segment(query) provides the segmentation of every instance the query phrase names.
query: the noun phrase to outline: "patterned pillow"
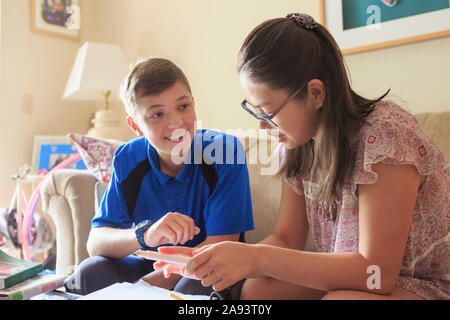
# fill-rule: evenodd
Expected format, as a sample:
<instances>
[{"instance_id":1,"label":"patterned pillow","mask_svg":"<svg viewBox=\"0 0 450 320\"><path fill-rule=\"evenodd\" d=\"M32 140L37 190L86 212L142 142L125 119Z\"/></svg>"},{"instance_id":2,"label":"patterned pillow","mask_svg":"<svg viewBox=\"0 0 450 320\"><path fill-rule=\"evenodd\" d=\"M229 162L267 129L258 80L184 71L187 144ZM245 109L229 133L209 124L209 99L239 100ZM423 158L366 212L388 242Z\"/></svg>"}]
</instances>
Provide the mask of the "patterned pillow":
<instances>
[{"instance_id":1,"label":"patterned pillow","mask_svg":"<svg viewBox=\"0 0 450 320\"><path fill-rule=\"evenodd\" d=\"M124 142L113 140L102 139L76 133L72 133L67 135L69 139L73 142L81 156L84 163L98 181L103 182L109 182L113 169L113 157L116 150Z\"/></svg>"}]
</instances>

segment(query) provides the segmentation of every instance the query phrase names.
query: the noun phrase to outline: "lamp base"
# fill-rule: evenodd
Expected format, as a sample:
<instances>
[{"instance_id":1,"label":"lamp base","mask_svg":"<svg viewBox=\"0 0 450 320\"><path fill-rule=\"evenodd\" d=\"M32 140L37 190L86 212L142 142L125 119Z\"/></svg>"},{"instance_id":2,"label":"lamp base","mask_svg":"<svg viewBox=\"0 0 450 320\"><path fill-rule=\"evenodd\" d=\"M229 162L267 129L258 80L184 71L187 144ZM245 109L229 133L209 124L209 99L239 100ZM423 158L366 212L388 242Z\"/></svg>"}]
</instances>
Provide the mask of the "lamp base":
<instances>
[{"instance_id":1,"label":"lamp base","mask_svg":"<svg viewBox=\"0 0 450 320\"><path fill-rule=\"evenodd\" d=\"M127 129L119 126L119 120L114 110L107 109L95 112L95 118L91 122L95 125L87 133L88 136L99 138L108 139L112 139L120 141L125 141L129 140L130 133Z\"/></svg>"}]
</instances>

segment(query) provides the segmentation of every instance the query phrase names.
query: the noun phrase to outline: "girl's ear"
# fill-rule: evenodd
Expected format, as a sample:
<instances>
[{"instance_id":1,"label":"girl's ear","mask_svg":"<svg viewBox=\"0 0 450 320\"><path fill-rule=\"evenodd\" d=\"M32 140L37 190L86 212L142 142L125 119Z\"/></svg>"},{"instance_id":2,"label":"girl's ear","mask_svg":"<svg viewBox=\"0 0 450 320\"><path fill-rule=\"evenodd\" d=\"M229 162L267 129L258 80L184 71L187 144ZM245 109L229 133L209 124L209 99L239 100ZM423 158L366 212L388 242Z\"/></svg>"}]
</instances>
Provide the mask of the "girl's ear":
<instances>
[{"instance_id":1,"label":"girl's ear","mask_svg":"<svg viewBox=\"0 0 450 320\"><path fill-rule=\"evenodd\" d=\"M127 124L130 129L139 137L143 136L143 132L140 129L138 125L132 118L128 116L126 119Z\"/></svg>"},{"instance_id":2,"label":"girl's ear","mask_svg":"<svg viewBox=\"0 0 450 320\"><path fill-rule=\"evenodd\" d=\"M312 79L308 84L308 96L311 100L310 101L312 102L315 109L318 110L323 106L326 92L325 93L325 88L321 80L317 79Z\"/></svg>"}]
</instances>

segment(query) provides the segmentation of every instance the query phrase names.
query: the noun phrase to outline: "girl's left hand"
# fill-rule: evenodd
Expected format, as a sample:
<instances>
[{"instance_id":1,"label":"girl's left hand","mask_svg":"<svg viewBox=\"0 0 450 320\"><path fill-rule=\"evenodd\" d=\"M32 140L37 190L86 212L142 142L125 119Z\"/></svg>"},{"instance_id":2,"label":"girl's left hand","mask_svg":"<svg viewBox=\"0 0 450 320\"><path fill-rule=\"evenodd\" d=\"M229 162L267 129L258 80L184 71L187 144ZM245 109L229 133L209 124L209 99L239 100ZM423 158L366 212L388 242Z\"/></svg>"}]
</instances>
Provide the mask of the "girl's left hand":
<instances>
[{"instance_id":1,"label":"girl's left hand","mask_svg":"<svg viewBox=\"0 0 450 320\"><path fill-rule=\"evenodd\" d=\"M179 254L192 255L193 257L189 263L185 267L174 265L156 265L156 267L164 266L166 274L170 276L170 273L178 273L190 278L200 279L203 285L207 287L212 285L214 290L220 291L245 278L258 276L259 257L255 245L251 245L239 242L226 241L218 243L207 245L197 249L184 248L178 247L163 247L159 248L160 253L173 254Z\"/></svg>"},{"instance_id":2,"label":"girl's left hand","mask_svg":"<svg viewBox=\"0 0 450 320\"><path fill-rule=\"evenodd\" d=\"M162 261L158 261L153 264L154 271L163 270L164 278L169 278L172 273L182 275L182 276L199 280L195 276L186 272L186 267L182 265L167 263ZM174 246L172 247L162 247L158 248L158 251L165 254L175 254L184 255L190 257L194 256L192 252L196 249L194 248L178 246Z\"/></svg>"}]
</instances>

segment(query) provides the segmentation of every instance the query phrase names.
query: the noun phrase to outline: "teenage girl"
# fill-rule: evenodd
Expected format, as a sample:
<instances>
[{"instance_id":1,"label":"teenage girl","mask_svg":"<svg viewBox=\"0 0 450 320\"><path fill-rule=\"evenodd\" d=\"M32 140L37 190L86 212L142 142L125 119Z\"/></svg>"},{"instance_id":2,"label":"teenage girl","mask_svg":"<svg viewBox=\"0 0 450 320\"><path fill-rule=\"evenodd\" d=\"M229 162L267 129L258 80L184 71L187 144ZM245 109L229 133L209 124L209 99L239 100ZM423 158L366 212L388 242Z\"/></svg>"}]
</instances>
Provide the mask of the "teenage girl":
<instances>
[{"instance_id":1,"label":"teenage girl","mask_svg":"<svg viewBox=\"0 0 450 320\"><path fill-rule=\"evenodd\" d=\"M448 164L435 144L423 130L413 116L397 105L385 99L387 93L375 100L364 98L353 91L349 82L342 55L334 39L324 27L305 14L290 14L286 17L264 22L248 35L239 53L238 68L245 97L241 107L260 121L260 127L278 135L283 147L280 175L283 179L280 210L274 232L259 244L224 242L197 249L161 248L165 253L182 253L194 256L184 270L158 261L156 268L166 268L166 273L179 272L202 280L203 285L222 290L246 278L239 296L244 299L449 299L449 274L448 225L450 178ZM309 229L313 237L318 252L303 252Z\"/></svg>"}]
</instances>

